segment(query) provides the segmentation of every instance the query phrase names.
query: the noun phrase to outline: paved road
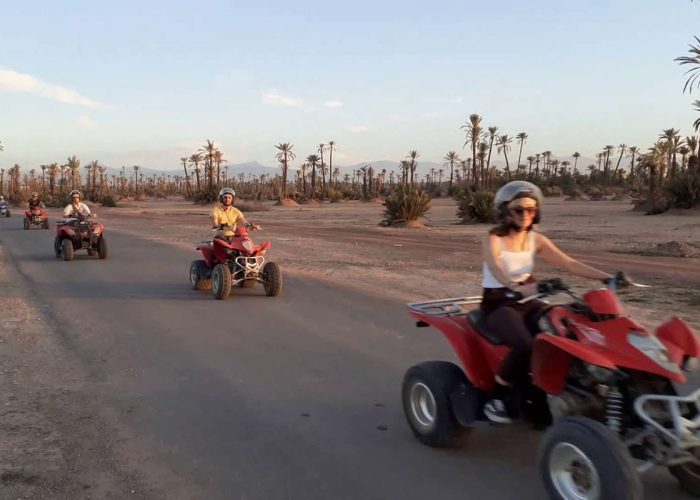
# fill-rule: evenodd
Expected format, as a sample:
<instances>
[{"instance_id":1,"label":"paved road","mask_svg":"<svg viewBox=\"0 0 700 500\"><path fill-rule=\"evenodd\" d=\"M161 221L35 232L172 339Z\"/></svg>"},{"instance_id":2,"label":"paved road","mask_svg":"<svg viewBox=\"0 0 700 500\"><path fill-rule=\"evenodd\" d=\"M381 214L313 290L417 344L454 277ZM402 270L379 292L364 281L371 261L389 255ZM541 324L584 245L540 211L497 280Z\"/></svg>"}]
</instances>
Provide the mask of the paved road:
<instances>
[{"instance_id":1,"label":"paved road","mask_svg":"<svg viewBox=\"0 0 700 500\"><path fill-rule=\"evenodd\" d=\"M518 426L502 429L480 426L463 450L432 450L415 442L403 419L399 396L403 373L411 364L428 359L453 359L449 348L435 331L414 328L402 304L359 294L318 281L286 275L284 294L276 298L264 297L261 289L235 290L229 301L216 301L207 293L188 290L187 270L196 253L109 232L110 259L101 261L80 255L74 262L58 261L52 254L52 231L14 229L9 220L3 224L0 239L58 325L63 340L88 369L96 396L107 402L111 413L128 432L119 441L148 481L165 490L169 498L322 499L385 499L544 498L534 464L539 434ZM671 477L663 470L645 479L648 498L681 498Z\"/></svg>"}]
</instances>

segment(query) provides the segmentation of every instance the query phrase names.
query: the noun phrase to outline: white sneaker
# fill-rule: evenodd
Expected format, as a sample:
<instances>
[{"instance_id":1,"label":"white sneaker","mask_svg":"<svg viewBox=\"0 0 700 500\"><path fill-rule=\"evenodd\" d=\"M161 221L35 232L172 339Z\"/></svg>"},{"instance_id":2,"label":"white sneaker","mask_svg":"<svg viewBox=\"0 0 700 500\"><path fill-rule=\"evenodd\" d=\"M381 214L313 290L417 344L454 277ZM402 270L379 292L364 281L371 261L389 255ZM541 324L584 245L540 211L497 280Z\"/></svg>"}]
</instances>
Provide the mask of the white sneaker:
<instances>
[{"instance_id":1,"label":"white sneaker","mask_svg":"<svg viewBox=\"0 0 700 500\"><path fill-rule=\"evenodd\" d=\"M499 399L492 399L485 404L484 409L485 414L489 420L495 423L504 424L509 424L513 422L508 415L505 405L503 401Z\"/></svg>"}]
</instances>

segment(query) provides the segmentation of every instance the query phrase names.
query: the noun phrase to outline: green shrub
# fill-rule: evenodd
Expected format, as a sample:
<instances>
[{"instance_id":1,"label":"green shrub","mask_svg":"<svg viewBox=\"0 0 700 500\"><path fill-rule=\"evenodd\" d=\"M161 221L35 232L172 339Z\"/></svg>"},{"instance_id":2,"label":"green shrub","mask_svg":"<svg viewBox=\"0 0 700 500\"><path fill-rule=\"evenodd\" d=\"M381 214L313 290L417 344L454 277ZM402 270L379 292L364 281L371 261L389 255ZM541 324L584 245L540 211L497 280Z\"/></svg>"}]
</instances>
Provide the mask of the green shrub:
<instances>
[{"instance_id":1,"label":"green shrub","mask_svg":"<svg viewBox=\"0 0 700 500\"><path fill-rule=\"evenodd\" d=\"M430 196L424 191L418 188L411 186L399 186L389 194L383 204L385 208L384 212L385 218L382 222L386 225L391 225L402 222L407 222L416 221L430 210Z\"/></svg>"},{"instance_id":2,"label":"green shrub","mask_svg":"<svg viewBox=\"0 0 700 500\"><path fill-rule=\"evenodd\" d=\"M490 191L472 191L468 190L457 198L458 207L457 211L457 215L460 219L462 223L492 223L496 222L496 215L493 208L494 193Z\"/></svg>"},{"instance_id":3,"label":"green shrub","mask_svg":"<svg viewBox=\"0 0 700 500\"><path fill-rule=\"evenodd\" d=\"M104 207L117 207L117 202L113 196L109 194L108 194L104 196L103 196L101 201L101 205Z\"/></svg>"},{"instance_id":4,"label":"green shrub","mask_svg":"<svg viewBox=\"0 0 700 500\"><path fill-rule=\"evenodd\" d=\"M212 203L218 201L218 189L213 187L210 189L203 189L198 192L194 193L193 198L192 198L195 203L204 204Z\"/></svg>"},{"instance_id":5,"label":"green shrub","mask_svg":"<svg viewBox=\"0 0 700 500\"><path fill-rule=\"evenodd\" d=\"M546 197L556 197L561 196L564 194L562 188L558 186L544 186L542 189L543 195Z\"/></svg>"},{"instance_id":6,"label":"green shrub","mask_svg":"<svg viewBox=\"0 0 700 500\"><path fill-rule=\"evenodd\" d=\"M700 172L696 171L685 171L676 175L665 184L664 189L666 197L671 207L688 209L700 205Z\"/></svg>"}]
</instances>

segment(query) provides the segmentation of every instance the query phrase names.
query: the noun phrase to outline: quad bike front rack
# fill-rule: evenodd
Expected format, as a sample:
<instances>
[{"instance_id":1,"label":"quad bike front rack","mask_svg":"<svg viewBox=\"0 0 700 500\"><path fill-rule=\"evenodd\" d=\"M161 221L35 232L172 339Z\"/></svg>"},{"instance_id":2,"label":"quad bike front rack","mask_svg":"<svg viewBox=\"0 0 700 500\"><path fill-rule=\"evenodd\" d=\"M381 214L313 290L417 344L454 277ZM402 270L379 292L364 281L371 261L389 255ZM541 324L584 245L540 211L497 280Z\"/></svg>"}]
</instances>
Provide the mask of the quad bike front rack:
<instances>
[{"instance_id":1,"label":"quad bike front rack","mask_svg":"<svg viewBox=\"0 0 700 500\"><path fill-rule=\"evenodd\" d=\"M463 307L480 304L482 301L482 296L466 296L462 297L448 298L422 302L407 303L407 306L413 311L432 316L460 316L469 314L469 310Z\"/></svg>"}]
</instances>

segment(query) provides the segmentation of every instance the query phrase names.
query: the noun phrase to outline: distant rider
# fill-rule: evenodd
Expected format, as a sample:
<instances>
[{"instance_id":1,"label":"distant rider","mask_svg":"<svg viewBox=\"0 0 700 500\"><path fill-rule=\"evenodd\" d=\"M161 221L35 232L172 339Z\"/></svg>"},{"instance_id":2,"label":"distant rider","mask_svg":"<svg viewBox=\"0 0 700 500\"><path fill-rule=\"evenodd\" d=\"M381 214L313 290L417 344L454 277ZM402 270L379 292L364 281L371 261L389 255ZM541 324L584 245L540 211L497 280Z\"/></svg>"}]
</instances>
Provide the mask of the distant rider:
<instances>
[{"instance_id":1,"label":"distant rider","mask_svg":"<svg viewBox=\"0 0 700 500\"><path fill-rule=\"evenodd\" d=\"M70 204L66 206L63 212L63 217L66 218L82 216L83 217L89 217L91 214L90 210L87 205L80 201L80 192L74 189L69 195L71 202Z\"/></svg>"},{"instance_id":2,"label":"distant rider","mask_svg":"<svg viewBox=\"0 0 700 500\"><path fill-rule=\"evenodd\" d=\"M242 212L233 206L235 198L235 191L231 188L227 187L221 189L219 193L219 198L220 204L215 207L211 213L212 225L213 229L217 229L216 237L223 238L229 238L235 236L235 230L238 224L246 225L250 225L253 229L257 229L258 227L248 222Z\"/></svg>"},{"instance_id":3,"label":"distant rider","mask_svg":"<svg viewBox=\"0 0 700 500\"><path fill-rule=\"evenodd\" d=\"M45 208L43 203L40 198L38 192L32 192L31 197L28 201L27 207L30 212L34 210L35 208L39 208L41 209Z\"/></svg>"}]
</instances>

